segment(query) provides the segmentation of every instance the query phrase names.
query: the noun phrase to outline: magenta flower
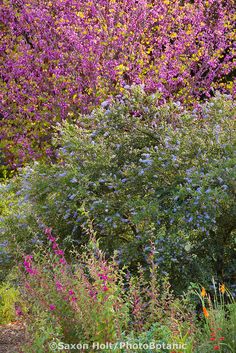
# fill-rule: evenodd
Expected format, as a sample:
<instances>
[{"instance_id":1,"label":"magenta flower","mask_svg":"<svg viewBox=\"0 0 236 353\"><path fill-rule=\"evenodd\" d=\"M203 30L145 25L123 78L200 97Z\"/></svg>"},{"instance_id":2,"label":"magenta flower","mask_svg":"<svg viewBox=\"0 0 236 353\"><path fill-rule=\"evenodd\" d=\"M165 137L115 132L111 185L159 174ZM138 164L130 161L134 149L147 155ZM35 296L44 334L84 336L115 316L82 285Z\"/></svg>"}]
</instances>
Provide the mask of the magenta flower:
<instances>
[{"instance_id":1,"label":"magenta flower","mask_svg":"<svg viewBox=\"0 0 236 353\"><path fill-rule=\"evenodd\" d=\"M48 240L51 242L55 242L56 240L56 238L52 236L52 228L45 228L45 230L44 231L47 236Z\"/></svg>"},{"instance_id":2,"label":"magenta flower","mask_svg":"<svg viewBox=\"0 0 236 353\"><path fill-rule=\"evenodd\" d=\"M48 237L49 241L53 242L53 244L56 240L56 238L52 236Z\"/></svg>"},{"instance_id":3,"label":"magenta flower","mask_svg":"<svg viewBox=\"0 0 236 353\"><path fill-rule=\"evenodd\" d=\"M65 258L60 258L59 262L64 265L66 264L66 262Z\"/></svg>"},{"instance_id":4,"label":"magenta flower","mask_svg":"<svg viewBox=\"0 0 236 353\"><path fill-rule=\"evenodd\" d=\"M58 281L56 283L56 287L58 291L64 290L63 289L63 288L62 284Z\"/></svg>"},{"instance_id":5,"label":"magenta flower","mask_svg":"<svg viewBox=\"0 0 236 353\"><path fill-rule=\"evenodd\" d=\"M55 254L60 255L64 256L62 255L64 255L64 251L62 250L57 250L56 249Z\"/></svg>"},{"instance_id":6,"label":"magenta flower","mask_svg":"<svg viewBox=\"0 0 236 353\"><path fill-rule=\"evenodd\" d=\"M104 292L108 291L109 289L105 284L102 289Z\"/></svg>"},{"instance_id":7,"label":"magenta flower","mask_svg":"<svg viewBox=\"0 0 236 353\"><path fill-rule=\"evenodd\" d=\"M23 263L24 267L26 272L30 274L32 276L37 274L38 272L37 270L32 268L32 262L31 262L33 258L33 256L31 255L27 255L26 257L25 255L25 259Z\"/></svg>"},{"instance_id":8,"label":"magenta flower","mask_svg":"<svg viewBox=\"0 0 236 353\"><path fill-rule=\"evenodd\" d=\"M49 309L50 311L54 311L56 308L56 306L52 304L50 304Z\"/></svg>"},{"instance_id":9,"label":"magenta flower","mask_svg":"<svg viewBox=\"0 0 236 353\"><path fill-rule=\"evenodd\" d=\"M25 258L25 260L31 261L33 258L33 256L31 255L26 255Z\"/></svg>"},{"instance_id":10,"label":"magenta flower","mask_svg":"<svg viewBox=\"0 0 236 353\"><path fill-rule=\"evenodd\" d=\"M90 290L89 291L89 296L92 298L96 299L97 293L96 291Z\"/></svg>"},{"instance_id":11,"label":"magenta flower","mask_svg":"<svg viewBox=\"0 0 236 353\"><path fill-rule=\"evenodd\" d=\"M54 250L58 248L58 245L55 241L52 246L53 251Z\"/></svg>"},{"instance_id":12,"label":"magenta flower","mask_svg":"<svg viewBox=\"0 0 236 353\"><path fill-rule=\"evenodd\" d=\"M26 271L32 276L39 274L38 273L38 271L37 270L32 268L28 268Z\"/></svg>"},{"instance_id":13,"label":"magenta flower","mask_svg":"<svg viewBox=\"0 0 236 353\"><path fill-rule=\"evenodd\" d=\"M108 279L108 277L107 276L103 274L99 274L100 279L104 280L102 281L107 281Z\"/></svg>"},{"instance_id":14,"label":"magenta flower","mask_svg":"<svg viewBox=\"0 0 236 353\"><path fill-rule=\"evenodd\" d=\"M26 261L23 262L25 268L30 268L31 265L30 262Z\"/></svg>"},{"instance_id":15,"label":"magenta flower","mask_svg":"<svg viewBox=\"0 0 236 353\"><path fill-rule=\"evenodd\" d=\"M45 227L44 232L47 236L51 236L52 230L52 228L46 228Z\"/></svg>"},{"instance_id":16,"label":"magenta flower","mask_svg":"<svg viewBox=\"0 0 236 353\"><path fill-rule=\"evenodd\" d=\"M23 314L22 309L21 311L21 307L16 305L15 307L15 311L17 316L22 316Z\"/></svg>"}]
</instances>

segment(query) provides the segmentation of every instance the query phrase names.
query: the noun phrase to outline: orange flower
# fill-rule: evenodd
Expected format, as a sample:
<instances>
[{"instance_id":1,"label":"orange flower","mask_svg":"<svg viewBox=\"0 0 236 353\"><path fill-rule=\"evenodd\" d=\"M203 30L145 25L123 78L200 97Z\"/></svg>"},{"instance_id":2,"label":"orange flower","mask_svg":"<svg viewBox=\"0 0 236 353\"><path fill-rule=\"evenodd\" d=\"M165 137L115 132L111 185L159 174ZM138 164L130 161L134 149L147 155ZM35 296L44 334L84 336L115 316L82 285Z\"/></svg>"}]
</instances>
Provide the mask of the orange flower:
<instances>
[{"instance_id":1,"label":"orange flower","mask_svg":"<svg viewBox=\"0 0 236 353\"><path fill-rule=\"evenodd\" d=\"M209 314L206 308L204 306L203 308L203 313L206 318L210 317L209 316Z\"/></svg>"},{"instance_id":2,"label":"orange flower","mask_svg":"<svg viewBox=\"0 0 236 353\"><path fill-rule=\"evenodd\" d=\"M219 290L223 295L225 293L226 289L224 284L221 284L219 288Z\"/></svg>"},{"instance_id":3,"label":"orange flower","mask_svg":"<svg viewBox=\"0 0 236 353\"><path fill-rule=\"evenodd\" d=\"M202 297L204 298L206 295L206 291L204 287L202 287L201 294Z\"/></svg>"}]
</instances>

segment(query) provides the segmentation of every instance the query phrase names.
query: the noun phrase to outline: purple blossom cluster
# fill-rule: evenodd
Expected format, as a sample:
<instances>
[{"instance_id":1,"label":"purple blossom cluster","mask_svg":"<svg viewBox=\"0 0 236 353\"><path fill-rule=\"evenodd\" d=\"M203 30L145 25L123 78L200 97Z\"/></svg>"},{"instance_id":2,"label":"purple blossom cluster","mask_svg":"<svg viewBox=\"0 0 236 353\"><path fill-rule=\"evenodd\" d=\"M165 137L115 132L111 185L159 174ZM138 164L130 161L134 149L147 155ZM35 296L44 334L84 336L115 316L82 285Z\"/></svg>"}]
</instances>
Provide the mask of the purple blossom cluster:
<instances>
[{"instance_id":1,"label":"purple blossom cluster","mask_svg":"<svg viewBox=\"0 0 236 353\"><path fill-rule=\"evenodd\" d=\"M31 0L22 0L18 1L6 0L1 6L0 13L1 29L3 33L0 40L1 67L0 122L2 146L5 161L15 168L28 160L45 157L53 159L54 155L51 144L52 125L61 120L74 118L78 111L88 112L101 101L103 108L109 110L109 96L129 88L131 84L142 84L148 92L160 91L165 99L176 97L178 106L181 102L188 102L211 95L215 89L231 92L235 90L232 80L235 54L235 36L234 32L235 12L233 0L184 1L176 0L135 0L123 1L93 0L89 1L75 0L56 0L52 2ZM133 116L140 116L140 111L136 110Z\"/></svg>"}]
</instances>

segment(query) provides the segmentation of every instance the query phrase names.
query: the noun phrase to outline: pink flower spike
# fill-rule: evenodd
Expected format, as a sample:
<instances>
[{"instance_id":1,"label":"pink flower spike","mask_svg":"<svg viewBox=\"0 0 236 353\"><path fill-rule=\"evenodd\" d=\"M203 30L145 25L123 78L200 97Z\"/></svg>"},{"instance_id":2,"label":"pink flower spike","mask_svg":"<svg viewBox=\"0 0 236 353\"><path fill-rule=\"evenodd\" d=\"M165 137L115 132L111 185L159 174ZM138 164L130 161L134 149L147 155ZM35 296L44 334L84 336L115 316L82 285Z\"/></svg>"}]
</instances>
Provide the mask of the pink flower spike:
<instances>
[{"instance_id":1,"label":"pink flower spike","mask_svg":"<svg viewBox=\"0 0 236 353\"><path fill-rule=\"evenodd\" d=\"M64 256L62 255L64 255L64 251L62 250L57 250L56 249L55 254L60 255Z\"/></svg>"},{"instance_id":2,"label":"pink flower spike","mask_svg":"<svg viewBox=\"0 0 236 353\"><path fill-rule=\"evenodd\" d=\"M62 284L58 281L56 283L56 287L58 291L61 291L63 288Z\"/></svg>"},{"instance_id":3,"label":"pink flower spike","mask_svg":"<svg viewBox=\"0 0 236 353\"><path fill-rule=\"evenodd\" d=\"M38 272L36 269L28 268L26 270L27 274L28 273L32 276L36 275Z\"/></svg>"},{"instance_id":4,"label":"pink flower spike","mask_svg":"<svg viewBox=\"0 0 236 353\"><path fill-rule=\"evenodd\" d=\"M101 278L101 279L105 281L109 279L108 278L106 275L102 275Z\"/></svg>"},{"instance_id":5,"label":"pink flower spike","mask_svg":"<svg viewBox=\"0 0 236 353\"><path fill-rule=\"evenodd\" d=\"M52 228L45 228L44 231L45 234L49 236L51 236L52 230Z\"/></svg>"},{"instance_id":6,"label":"pink flower spike","mask_svg":"<svg viewBox=\"0 0 236 353\"><path fill-rule=\"evenodd\" d=\"M96 294L98 294L94 291L92 290L89 290L89 296L92 298L96 298Z\"/></svg>"},{"instance_id":7,"label":"pink flower spike","mask_svg":"<svg viewBox=\"0 0 236 353\"><path fill-rule=\"evenodd\" d=\"M107 286L105 286L107 285L103 286L103 291L105 292L109 290Z\"/></svg>"},{"instance_id":8,"label":"pink flower spike","mask_svg":"<svg viewBox=\"0 0 236 353\"><path fill-rule=\"evenodd\" d=\"M31 264L27 261L23 261L25 262L23 263L25 268L30 268Z\"/></svg>"},{"instance_id":9,"label":"pink flower spike","mask_svg":"<svg viewBox=\"0 0 236 353\"><path fill-rule=\"evenodd\" d=\"M64 258L60 258L59 262L62 264L66 264L66 260Z\"/></svg>"},{"instance_id":10,"label":"pink flower spike","mask_svg":"<svg viewBox=\"0 0 236 353\"><path fill-rule=\"evenodd\" d=\"M56 306L52 304L51 303L49 307L50 311L54 311L56 308Z\"/></svg>"},{"instance_id":11,"label":"pink flower spike","mask_svg":"<svg viewBox=\"0 0 236 353\"><path fill-rule=\"evenodd\" d=\"M74 295L75 294L73 290L69 290L69 295Z\"/></svg>"},{"instance_id":12,"label":"pink flower spike","mask_svg":"<svg viewBox=\"0 0 236 353\"><path fill-rule=\"evenodd\" d=\"M50 236L49 235L48 240L53 243L56 241L56 238L52 236Z\"/></svg>"},{"instance_id":13,"label":"pink flower spike","mask_svg":"<svg viewBox=\"0 0 236 353\"><path fill-rule=\"evenodd\" d=\"M15 307L15 311L17 316L22 316L23 314L22 309L21 311L21 307L16 305Z\"/></svg>"},{"instance_id":14,"label":"pink flower spike","mask_svg":"<svg viewBox=\"0 0 236 353\"><path fill-rule=\"evenodd\" d=\"M58 244L54 242L52 246L53 251L54 250L58 248Z\"/></svg>"},{"instance_id":15,"label":"pink flower spike","mask_svg":"<svg viewBox=\"0 0 236 353\"><path fill-rule=\"evenodd\" d=\"M24 257L26 258L24 259L29 261L33 259L33 256L31 255L27 255Z\"/></svg>"}]
</instances>

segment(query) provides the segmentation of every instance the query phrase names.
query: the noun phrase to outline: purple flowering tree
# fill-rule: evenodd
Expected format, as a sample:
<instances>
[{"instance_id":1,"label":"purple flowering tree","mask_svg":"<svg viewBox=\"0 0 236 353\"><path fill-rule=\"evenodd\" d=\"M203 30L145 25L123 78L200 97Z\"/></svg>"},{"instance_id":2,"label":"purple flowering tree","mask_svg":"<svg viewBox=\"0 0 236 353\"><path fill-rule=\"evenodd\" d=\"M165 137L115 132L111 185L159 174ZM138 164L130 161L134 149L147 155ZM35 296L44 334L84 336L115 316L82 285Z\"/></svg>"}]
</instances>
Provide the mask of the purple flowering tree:
<instances>
[{"instance_id":1,"label":"purple flowering tree","mask_svg":"<svg viewBox=\"0 0 236 353\"><path fill-rule=\"evenodd\" d=\"M209 96L216 89L233 92L233 74L235 50L235 35L234 31L235 13L233 0L186 1L174 0L109 0L56 0L52 1L22 0L4 0L0 12L0 24L2 33L0 41L1 71L0 109L1 145L5 160L13 167L17 167L29 159L52 155L50 140L52 129L56 122L65 119L73 119L79 111L85 112L90 110L107 96L122 91L126 84L144 84L147 91L152 92L160 89L165 100L174 97L184 102L190 102Z\"/></svg>"}]
</instances>

